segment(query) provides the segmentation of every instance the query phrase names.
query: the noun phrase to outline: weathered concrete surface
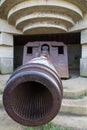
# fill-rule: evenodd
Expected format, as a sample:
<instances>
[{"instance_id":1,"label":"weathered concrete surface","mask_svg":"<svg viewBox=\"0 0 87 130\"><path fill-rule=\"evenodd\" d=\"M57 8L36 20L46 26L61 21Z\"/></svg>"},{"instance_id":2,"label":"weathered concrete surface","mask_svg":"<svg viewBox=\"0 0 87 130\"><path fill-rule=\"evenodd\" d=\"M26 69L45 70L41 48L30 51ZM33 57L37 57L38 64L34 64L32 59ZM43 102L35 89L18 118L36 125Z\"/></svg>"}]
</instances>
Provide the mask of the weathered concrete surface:
<instances>
[{"instance_id":1,"label":"weathered concrete surface","mask_svg":"<svg viewBox=\"0 0 87 130\"><path fill-rule=\"evenodd\" d=\"M78 129L79 130L87 130L87 116L77 116L73 115L75 116L70 115L66 115L62 114L57 116L53 119L53 121L54 123L58 125L69 127L75 128L73 129L76 130Z\"/></svg>"},{"instance_id":2,"label":"weathered concrete surface","mask_svg":"<svg viewBox=\"0 0 87 130\"><path fill-rule=\"evenodd\" d=\"M5 87L7 81L10 76L9 74L7 75L0 75L0 90L3 90Z\"/></svg>"},{"instance_id":3,"label":"weathered concrete surface","mask_svg":"<svg viewBox=\"0 0 87 130\"><path fill-rule=\"evenodd\" d=\"M81 39L82 49L82 53L81 56L82 54L80 61L80 75L83 76L87 77L87 29L86 29L82 31L81 34Z\"/></svg>"},{"instance_id":4,"label":"weathered concrete surface","mask_svg":"<svg viewBox=\"0 0 87 130\"><path fill-rule=\"evenodd\" d=\"M68 80L63 80L62 83L63 81L64 93L64 97L69 98L81 98L79 97L83 96L87 94L87 78L81 77L75 77L77 78L72 78Z\"/></svg>"},{"instance_id":5,"label":"weathered concrete surface","mask_svg":"<svg viewBox=\"0 0 87 130\"><path fill-rule=\"evenodd\" d=\"M13 72L13 58L9 58L5 57L7 58L0 58L0 73L3 74L8 74Z\"/></svg>"},{"instance_id":6,"label":"weathered concrete surface","mask_svg":"<svg viewBox=\"0 0 87 130\"><path fill-rule=\"evenodd\" d=\"M1 74L5 74L12 73L13 69L13 35L12 34L4 33L0 33L0 72Z\"/></svg>"},{"instance_id":7,"label":"weathered concrete surface","mask_svg":"<svg viewBox=\"0 0 87 130\"><path fill-rule=\"evenodd\" d=\"M46 1L42 0L38 0L38 2L34 0L29 1L25 0L19 0L15 1L11 0L2 0L0 3L1 7L0 8L0 18L2 18L8 21L10 24L19 29L22 28L22 30L25 34L26 31L28 34L40 34L40 33L44 34L51 33L51 35L54 31L54 33L65 32L65 31L68 32L73 31L80 30L80 31L87 27L87 25L85 21L87 18L83 16L86 14L87 14L87 2L85 1L73 0L73 3L71 0L65 1L56 1L58 0L51 1L53 0ZM4 28L3 31L7 30L9 28ZM22 23L23 27L21 25ZM12 29L11 33L13 31ZM74 28L75 25L75 30ZM42 28L44 27L45 29ZM49 26L49 30L48 28ZM56 28L57 26L57 30ZM73 26L73 30L72 28ZM32 28L29 28L30 27ZM15 31L14 32L15 34Z\"/></svg>"},{"instance_id":8,"label":"weathered concrete surface","mask_svg":"<svg viewBox=\"0 0 87 130\"><path fill-rule=\"evenodd\" d=\"M9 117L3 109L0 109L0 130L23 130L23 127L22 126L18 124Z\"/></svg>"},{"instance_id":9,"label":"weathered concrete surface","mask_svg":"<svg viewBox=\"0 0 87 130\"><path fill-rule=\"evenodd\" d=\"M82 99L76 99L78 100L74 99L76 100L70 99L63 99L62 106L61 105L61 110L60 111L64 113L74 114L79 115L83 115L87 116L87 97L86 97Z\"/></svg>"},{"instance_id":10,"label":"weathered concrete surface","mask_svg":"<svg viewBox=\"0 0 87 130\"><path fill-rule=\"evenodd\" d=\"M81 58L80 61L80 75L83 76L87 77L87 58Z\"/></svg>"},{"instance_id":11,"label":"weathered concrete surface","mask_svg":"<svg viewBox=\"0 0 87 130\"><path fill-rule=\"evenodd\" d=\"M22 32L16 29L15 26L10 25L8 22L8 21L5 20L0 18L0 32L3 32L13 34L22 34ZM7 7L6 6L6 8L7 8Z\"/></svg>"}]
</instances>

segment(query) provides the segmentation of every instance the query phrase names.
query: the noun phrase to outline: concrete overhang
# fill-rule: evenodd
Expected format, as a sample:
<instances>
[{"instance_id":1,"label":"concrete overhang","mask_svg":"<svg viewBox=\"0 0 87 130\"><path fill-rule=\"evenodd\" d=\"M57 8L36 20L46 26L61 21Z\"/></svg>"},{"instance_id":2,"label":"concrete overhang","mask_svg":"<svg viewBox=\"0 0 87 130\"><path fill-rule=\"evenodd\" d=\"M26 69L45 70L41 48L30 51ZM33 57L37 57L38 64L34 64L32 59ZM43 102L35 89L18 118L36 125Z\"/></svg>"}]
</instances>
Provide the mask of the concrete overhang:
<instances>
[{"instance_id":1,"label":"concrete overhang","mask_svg":"<svg viewBox=\"0 0 87 130\"><path fill-rule=\"evenodd\" d=\"M80 31L84 28L86 28L86 23L87 19L85 16L87 13L87 1L85 0L14 0L16 1L10 0L1 0L0 5L0 18L7 20L7 22L11 25L12 25L20 31L24 33L35 34L40 34L40 32L44 34L48 33L62 33L69 32ZM37 27L36 25L37 23ZM26 28L27 26L27 30ZM43 33L42 31L43 29Z\"/></svg>"}]
</instances>

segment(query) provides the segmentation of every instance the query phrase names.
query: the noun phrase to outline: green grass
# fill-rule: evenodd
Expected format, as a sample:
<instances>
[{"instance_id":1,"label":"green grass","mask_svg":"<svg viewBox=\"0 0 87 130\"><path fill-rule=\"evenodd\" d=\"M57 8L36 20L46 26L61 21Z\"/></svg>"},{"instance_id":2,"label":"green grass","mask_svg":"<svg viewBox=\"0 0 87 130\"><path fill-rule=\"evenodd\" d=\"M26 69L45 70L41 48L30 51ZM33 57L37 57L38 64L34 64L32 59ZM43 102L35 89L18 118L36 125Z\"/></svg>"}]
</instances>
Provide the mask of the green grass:
<instances>
[{"instance_id":1,"label":"green grass","mask_svg":"<svg viewBox=\"0 0 87 130\"><path fill-rule=\"evenodd\" d=\"M3 94L4 89L2 88L0 88L0 94Z\"/></svg>"},{"instance_id":2,"label":"green grass","mask_svg":"<svg viewBox=\"0 0 87 130\"><path fill-rule=\"evenodd\" d=\"M87 96L87 92L86 90L83 94L77 95L73 97L67 97L67 99L82 99ZM62 97L66 99L66 96Z\"/></svg>"},{"instance_id":3,"label":"green grass","mask_svg":"<svg viewBox=\"0 0 87 130\"><path fill-rule=\"evenodd\" d=\"M40 127L36 127L36 129L32 127L24 127L24 130L74 130L72 128L62 127L63 126L58 126L52 123L49 123L45 125L44 124L43 129L40 129Z\"/></svg>"},{"instance_id":4,"label":"green grass","mask_svg":"<svg viewBox=\"0 0 87 130\"><path fill-rule=\"evenodd\" d=\"M81 95L77 96L73 99L81 99L85 97L86 95L87 97L87 91L86 91Z\"/></svg>"}]
</instances>

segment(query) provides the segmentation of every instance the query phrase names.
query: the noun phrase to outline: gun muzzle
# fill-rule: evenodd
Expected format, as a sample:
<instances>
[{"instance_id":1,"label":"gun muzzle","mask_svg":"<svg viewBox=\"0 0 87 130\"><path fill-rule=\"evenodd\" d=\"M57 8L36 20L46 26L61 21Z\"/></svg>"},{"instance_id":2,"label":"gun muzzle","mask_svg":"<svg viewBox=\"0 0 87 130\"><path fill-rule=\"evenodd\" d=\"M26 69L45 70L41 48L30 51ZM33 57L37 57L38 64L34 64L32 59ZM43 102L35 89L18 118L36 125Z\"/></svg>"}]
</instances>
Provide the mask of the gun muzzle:
<instances>
[{"instance_id":1,"label":"gun muzzle","mask_svg":"<svg viewBox=\"0 0 87 130\"><path fill-rule=\"evenodd\" d=\"M17 122L26 126L39 126L45 124L51 120L56 116L60 109L63 95L63 89L61 81L54 67L47 57L43 56L40 56L42 57L32 59L31 61L26 64L21 66L17 69L14 72L9 79L6 85L3 95L3 102L5 109L10 117L16 121Z\"/></svg>"}]
</instances>

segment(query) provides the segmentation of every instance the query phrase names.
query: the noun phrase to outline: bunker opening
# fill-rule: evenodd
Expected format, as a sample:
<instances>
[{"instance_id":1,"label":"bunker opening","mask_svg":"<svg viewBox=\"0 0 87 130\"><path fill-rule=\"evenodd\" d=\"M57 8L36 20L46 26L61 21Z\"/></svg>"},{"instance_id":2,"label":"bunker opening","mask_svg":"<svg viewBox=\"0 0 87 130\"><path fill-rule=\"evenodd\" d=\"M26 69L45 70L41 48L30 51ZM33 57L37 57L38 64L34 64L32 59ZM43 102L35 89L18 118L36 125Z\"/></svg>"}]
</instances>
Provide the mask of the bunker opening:
<instances>
[{"instance_id":1,"label":"bunker opening","mask_svg":"<svg viewBox=\"0 0 87 130\"><path fill-rule=\"evenodd\" d=\"M19 66L35 57L39 57L42 51L43 45L45 44L49 46L45 48L48 49L48 53L53 60L52 62L58 71L58 73L60 73L60 77L63 78L70 78L74 76L74 77L78 77L80 74L80 67L81 49L80 39L81 34L79 32L77 33L60 34L56 34L36 35L31 35L30 37L26 35L24 36L14 36L14 69L15 69ZM24 46L29 47L29 50L26 50L27 53L27 51L29 52L27 56L25 53L24 63L23 61L24 53ZM68 76L67 73L64 71L66 71L66 69L67 67L68 69ZM67 64L65 63L65 59L67 58ZM66 67L62 66L65 64ZM60 69L61 66L63 69ZM19 52L20 50L20 54L19 56ZM61 63L63 62L64 60L64 63ZM64 68L65 68L65 70L63 70ZM57 44L54 43L56 42ZM63 43L65 44L60 44ZM66 49L67 47L67 51ZM59 72L60 70L61 72ZM30 49L31 48L33 49Z\"/></svg>"}]
</instances>

